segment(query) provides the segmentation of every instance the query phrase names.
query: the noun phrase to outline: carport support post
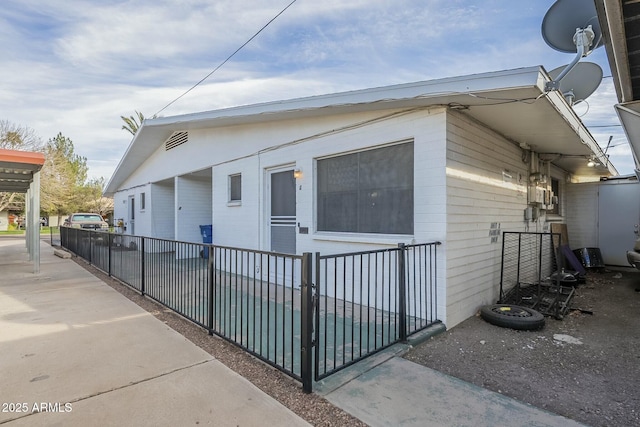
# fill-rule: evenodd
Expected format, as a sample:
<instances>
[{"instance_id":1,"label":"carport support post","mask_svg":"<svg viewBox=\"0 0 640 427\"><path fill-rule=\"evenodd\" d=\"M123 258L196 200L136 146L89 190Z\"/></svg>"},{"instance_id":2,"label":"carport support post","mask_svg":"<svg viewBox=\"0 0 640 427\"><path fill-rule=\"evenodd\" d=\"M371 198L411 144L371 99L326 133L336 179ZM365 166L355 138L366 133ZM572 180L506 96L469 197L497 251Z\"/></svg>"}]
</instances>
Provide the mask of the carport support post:
<instances>
[{"instance_id":1,"label":"carport support post","mask_svg":"<svg viewBox=\"0 0 640 427\"><path fill-rule=\"evenodd\" d=\"M398 299L399 321L398 325L399 329L399 338L403 343L407 338L406 315L406 297L405 274L405 243L399 243L398 246L399 249L398 254L398 284L399 288Z\"/></svg>"},{"instance_id":2,"label":"carport support post","mask_svg":"<svg viewBox=\"0 0 640 427\"><path fill-rule=\"evenodd\" d=\"M312 263L312 253L305 252L302 256L301 307L301 376L304 393L312 393L312 374L313 320L313 304Z\"/></svg>"}]
</instances>

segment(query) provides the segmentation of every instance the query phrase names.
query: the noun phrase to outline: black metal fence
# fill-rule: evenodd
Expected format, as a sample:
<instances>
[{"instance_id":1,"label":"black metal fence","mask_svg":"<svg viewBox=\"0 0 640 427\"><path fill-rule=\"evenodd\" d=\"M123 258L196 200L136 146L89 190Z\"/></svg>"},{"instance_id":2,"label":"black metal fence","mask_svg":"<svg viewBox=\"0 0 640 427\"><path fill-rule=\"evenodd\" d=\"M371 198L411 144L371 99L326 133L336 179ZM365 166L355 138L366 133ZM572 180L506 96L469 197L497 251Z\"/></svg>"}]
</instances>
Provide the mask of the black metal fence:
<instances>
[{"instance_id":1,"label":"black metal fence","mask_svg":"<svg viewBox=\"0 0 640 427\"><path fill-rule=\"evenodd\" d=\"M313 348L315 339L315 378L322 378L394 343L406 339L407 335L437 322L436 273L436 244L402 246L387 250L328 256L316 255L316 286L312 285L313 254L295 255L135 236L61 227L60 232L61 245L105 272L215 334L231 342L301 382L305 391L311 392L313 375Z\"/></svg>"},{"instance_id":2,"label":"black metal fence","mask_svg":"<svg viewBox=\"0 0 640 427\"><path fill-rule=\"evenodd\" d=\"M569 310L569 304L574 295L574 286L562 281L562 274L564 270L564 258L561 254L560 249L566 242L562 242L562 235L558 233L504 232L503 238L499 303L522 305L539 311L543 314L561 319Z\"/></svg>"},{"instance_id":3,"label":"black metal fence","mask_svg":"<svg viewBox=\"0 0 640 427\"><path fill-rule=\"evenodd\" d=\"M316 253L315 344L315 381L320 380L395 343L406 340L407 336L438 322L437 308L436 249L439 242L418 245L400 245L396 248L353 253L322 256Z\"/></svg>"},{"instance_id":4,"label":"black metal fence","mask_svg":"<svg viewBox=\"0 0 640 427\"><path fill-rule=\"evenodd\" d=\"M61 242L60 241L60 227L58 226L50 226L49 229L49 242L52 247L56 246L60 246Z\"/></svg>"}]
</instances>

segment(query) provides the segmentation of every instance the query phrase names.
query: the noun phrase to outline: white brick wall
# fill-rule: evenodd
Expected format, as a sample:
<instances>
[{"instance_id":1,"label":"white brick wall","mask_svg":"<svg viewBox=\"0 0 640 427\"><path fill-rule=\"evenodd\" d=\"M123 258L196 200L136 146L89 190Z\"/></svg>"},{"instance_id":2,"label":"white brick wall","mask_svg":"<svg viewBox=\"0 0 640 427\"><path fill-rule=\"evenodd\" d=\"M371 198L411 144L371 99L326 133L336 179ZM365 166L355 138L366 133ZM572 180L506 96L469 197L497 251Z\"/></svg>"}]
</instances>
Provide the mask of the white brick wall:
<instances>
[{"instance_id":1,"label":"white brick wall","mask_svg":"<svg viewBox=\"0 0 640 427\"><path fill-rule=\"evenodd\" d=\"M150 190L150 194L147 196L150 207L152 236L157 238L173 240L175 235L175 194L173 182L164 181L160 183L152 184Z\"/></svg>"},{"instance_id":2,"label":"white brick wall","mask_svg":"<svg viewBox=\"0 0 640 427\"><path fill-rule=\"evenodd\" d=\"M177 213L176 240L201 242L198 225L213 223L213 240L215 244L268 250L265 178L269 169L284 166L301 169L302 177L297 180L297 221L301 227L308 227L309 234L297 234L297 253L318 251L327 254L388 247L403 243L440 241L438 265L439 315L449 328L474 314L481 305L497 300L500 276L501 240L492 244L489 232L492 223L499 223L502 231L524 231L528 225L536 229L540 224L526 224L522 215L527 203L526 184L528 170L520 149L497 134L463 115L439 109L421 110L382 119L391 112L371 112L242 126L190 131L189 142L167 152L161 146L123 186L133 188L143 182L157 182L175 178L173 210ZM414 140L414 236L394 236L335 233L319 233L315 231L315 163L317 158L355 151L404 140ZM171 221L171 184L152 187L155 234L166 232ZM242 173L242 203L228 203L228 175ZM211 168L209 180L189 178L191 172Z\"/></svg>"},{"instance_id":3,"label":"white brick wall","mask_svg":"<svg viewBox=\"0 0 640 427\"><path fill-rule=\"evenodd\" d=\"M213 242L220 245L256 249L260 247L259 243L261 199L261 174L257 155L249 158L239 160L218 166L214 168L213 204L214 208L213 235ZM241 173L242 200L238 203L229 203L229 175Z\"/></svg>"},{"instance_id":4,"label":"white brick wall","mask_svg":"<svg viewBox=\"0 0 640 427\"><path fill-rule=\"evenodd\" d=\"M203 241L199 225L205 225L212 224L212 200L211 177L202 177L180 176L175 179L176 221L176 240L188 242L195 242L200 243Z\"/></svg>"}]
</instances>

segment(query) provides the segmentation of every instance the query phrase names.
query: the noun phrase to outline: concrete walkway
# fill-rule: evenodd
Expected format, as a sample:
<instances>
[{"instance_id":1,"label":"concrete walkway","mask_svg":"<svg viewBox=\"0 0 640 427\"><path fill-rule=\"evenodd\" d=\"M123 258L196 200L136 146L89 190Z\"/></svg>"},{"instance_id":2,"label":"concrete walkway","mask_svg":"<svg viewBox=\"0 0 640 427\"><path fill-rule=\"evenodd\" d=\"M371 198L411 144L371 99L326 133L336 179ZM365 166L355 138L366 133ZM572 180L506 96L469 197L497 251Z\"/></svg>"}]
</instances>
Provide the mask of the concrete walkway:
<instances>
[{"instance_id":1,"label":"concrete walkway","mask_svg":"<svg viewBox=\"0 0 640 427\"><path fill-rule=\"evenodd\" d=\"M187 425L252 426L259 425L282 426L308 425L305 421L129 300L70 260L56 257L48 244L41 243L41 268L39 274L33 274L33 268L27 257L24 237L1 236L0 242L0 423L12 426L172 426Z\"/></svg>"},{"instance_id":2,"label":"concrete walkway","mask_svg":"<svg viewBox=\"0 0 640 427\"><path fill-rule=\"evenodd\" d=\"M316 392L332 403L371 426L393 426L483 427L512 426L561 427L583 426L580 423L540 409L436 371L402 358L407 346L399 343L314 385Z\"/></svg>"}]
</instances>

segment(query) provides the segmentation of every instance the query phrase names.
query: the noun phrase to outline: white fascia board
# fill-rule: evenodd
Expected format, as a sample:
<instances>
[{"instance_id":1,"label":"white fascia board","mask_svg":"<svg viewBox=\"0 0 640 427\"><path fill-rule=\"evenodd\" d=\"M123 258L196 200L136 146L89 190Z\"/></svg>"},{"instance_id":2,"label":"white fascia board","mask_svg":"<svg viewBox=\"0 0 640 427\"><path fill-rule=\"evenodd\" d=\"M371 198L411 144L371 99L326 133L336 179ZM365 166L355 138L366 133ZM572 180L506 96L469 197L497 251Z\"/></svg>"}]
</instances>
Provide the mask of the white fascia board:
<instances>
[{"instance_id":1,"label":"white fascia board","mask_svg":"<svg viewBox=\"0 0 640 427\"><path fill-rule=\"evenodd\" d=\"M145 119L118 165L105 190L105 195L112 195L136 168L154 152L173 132L274 120L285 118L291 119L340 113L347 110L353 112L359 111L414 107L427 107L433 105L445 105L463 97L474 102L482 102L468 95L487 93L498 91L502 93L511 89L533 88L540 85L540 81L545 79L546 73L540 65L515 69L374 88L242 106L176 116Z\"/></svg>"},{"instance_id":2,"label":"white fascia board","mask_svg":"<svg viewBox=\"0 0 640 427\"><path fill-rule=\"evenodd\" d=\"M204 112L146 120L149 126L160 126L173 125L176 129L183 123L185 129L189 128L210 127L216 119L233 118L242 118L249 119L259 115L284 113L288 115L296 111L316 110L330 107L353 106L364 104L383 103L390 103L419 99L424 99L424 105L429 105L428 98L438 98L512 88L530 87L536 85L541 68L537 66L511 70L432 80L330 94L242 106Z\"/></svg>"},{"instance_id":3,"label":"white fascia board","mask_svg":"<svg viewBox=\"0 0 640 427\"><path fill-rule=\"evenodd\" d=\"M624 131L627 137L635 162L636 169L640 169L640 101L636 101L623 104L619 104L615 105L616 112L623 126Z\"/></svg>"},{"instance_id":4,"label":"white fascia board","mask_svg":"<svg viewBox=\"0 0 640 427\"><path fill-rule=\"evenodd\" d=\"M617 170L610 161L600 146L571 106L567 102L561 91L549 91L546 95L549 101L579 137L582 143L587 146L596 158L599 159L600 163L606 165L609 173L615 176L619 175ZM540 82L542 90L544 90L544 80Z\"/></svg>"}]
</instances>

